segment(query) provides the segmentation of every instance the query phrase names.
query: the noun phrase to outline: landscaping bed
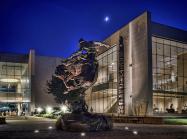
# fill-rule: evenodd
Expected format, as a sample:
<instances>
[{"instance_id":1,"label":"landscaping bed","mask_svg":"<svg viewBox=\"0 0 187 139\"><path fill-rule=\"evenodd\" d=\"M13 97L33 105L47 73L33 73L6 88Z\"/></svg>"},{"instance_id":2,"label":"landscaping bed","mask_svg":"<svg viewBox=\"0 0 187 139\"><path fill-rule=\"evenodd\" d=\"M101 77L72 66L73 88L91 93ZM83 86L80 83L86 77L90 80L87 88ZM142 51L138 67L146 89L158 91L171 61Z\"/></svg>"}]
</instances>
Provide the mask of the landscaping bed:
<instances>
[{"instance_id":1,"label":"landscaping bed","mask_svg":"<svg viewBox=\"0 0 187 139\"><path fill-rule=\"evenodd\" d=\"M0 117L0 124L6 124L6 117Z\"/></svg>"}]
</instances>

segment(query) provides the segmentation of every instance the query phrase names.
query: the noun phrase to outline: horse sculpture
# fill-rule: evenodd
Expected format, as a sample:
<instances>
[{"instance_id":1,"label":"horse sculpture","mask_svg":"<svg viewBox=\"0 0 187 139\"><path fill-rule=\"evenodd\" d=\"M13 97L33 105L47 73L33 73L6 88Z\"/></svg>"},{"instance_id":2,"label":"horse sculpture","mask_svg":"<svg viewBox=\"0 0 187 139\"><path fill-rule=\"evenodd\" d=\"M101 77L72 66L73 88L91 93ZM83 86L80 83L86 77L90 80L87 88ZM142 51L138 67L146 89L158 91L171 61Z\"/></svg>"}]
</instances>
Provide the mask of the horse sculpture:
<instances>
[{"instance_id":1,"label":"horse sculpture","mask_svg":"<svg viewBox=\"0 0 187 139\"><path fill-rule=\"evenodd\" d=\"M70 57L62 61L62 64L57 67L52 79L56 79L60 82L55 82L61 84L62 102L63 103L67 105L71 113L68 113L63 115L57 120L56 125L57 129L67 130L74 131L78 131L82 130L87 131L92 131L107 130L112 129L112 123L107 117L103 115L95 114L88 112L88 107L85 101L85 91L95 83L98 75L98 62L96 58L96 57L98 53L99 47L108 47L108 45L102 44L104 43L89 41L85 41L82 39L80 39L79 44L79 50L71 55ZM49 89L48 88L50 94L53 90L52 87L53 82L51 81L52 82L48 83Z\"/></svg>"}]
</instances>

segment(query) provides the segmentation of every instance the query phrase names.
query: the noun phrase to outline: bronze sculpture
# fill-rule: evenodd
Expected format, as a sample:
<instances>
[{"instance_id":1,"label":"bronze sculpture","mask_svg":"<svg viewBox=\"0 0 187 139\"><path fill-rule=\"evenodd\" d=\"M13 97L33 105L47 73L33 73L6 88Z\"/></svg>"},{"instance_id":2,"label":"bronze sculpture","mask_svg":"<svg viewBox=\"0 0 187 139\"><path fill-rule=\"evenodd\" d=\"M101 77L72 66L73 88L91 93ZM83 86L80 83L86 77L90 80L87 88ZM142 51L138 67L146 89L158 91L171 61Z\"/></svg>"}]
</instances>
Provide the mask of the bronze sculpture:
<instances>
[{"instance_id":1,"label":"bronze sculpture","mask_svg":"<svg viewBox=\"0 0 187 139\"><path fill-rule=\"evenodd\" d=\"M86 90L90 87L96 82L98 71L98 63L96 57L100 46L101 47L107 47L109 46L99 42L85 41L82 39L80 39L79 44L79 50L63 61L62 60L62 64L57 67L55 73L52 78L52 81L48 83L49 89L48 87L48 92L50 93L54 92L56 88L59 88L56 83L60 84L61 95L61 99L60 101L68 106L71 112L72 113L65 114L59 118L55 126L59 129L74 131L81 130L92 131L107 130L112 129L112 122L106 116L102 115L95 114L88 112L88 107L86 103L84 98ZM56 99L59 99L57 94ZM55 89L53 85L57 86ZM56 79L59 82L55 82Z\"/></svg>"}]
</instances>

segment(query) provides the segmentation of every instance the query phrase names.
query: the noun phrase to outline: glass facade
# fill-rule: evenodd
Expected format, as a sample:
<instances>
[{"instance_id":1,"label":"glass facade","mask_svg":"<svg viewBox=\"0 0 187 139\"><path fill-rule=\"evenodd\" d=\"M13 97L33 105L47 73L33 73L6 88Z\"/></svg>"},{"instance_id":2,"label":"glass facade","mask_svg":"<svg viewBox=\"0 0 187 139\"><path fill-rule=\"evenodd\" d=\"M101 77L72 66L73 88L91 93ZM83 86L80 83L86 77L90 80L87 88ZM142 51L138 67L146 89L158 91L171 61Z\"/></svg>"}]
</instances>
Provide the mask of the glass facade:
<instances>
[{"instance_id":1,"label":"glass facade","mask_svg":"<svg viewBox=\"0 0 187 139\"><path fill-rule=\"evenodd\" d=\"M30 78L28 70L28 64L26 63L20 63L4 62L0 62L0 111L3 112L14 112L17 114L21 113L22 112L27 112L29 108L30 96L31 92L30 85Z\"/></svg>"},{"instance_id":2,"label":"glass facade","mask_svg":"<svg viewBox=\"0 0 187 139\"><path fill-rule=\"evenodd\" d=\"M90 110L97 113L115 113L117 109L116 110L117 104L117 57L116 46L114 46L98 56L97 59L99 63L99 68L97 81L96 82L90 90L86 94L86 100Z\"/></svg>"},{"instance_id":3,"label":"glass facade","mask_svg":"<svg viewBox=\"0 0 187 139\"><path fill-rule=\"evenodd\" d=\"M187 112L187 44L167 39L156 37L152 37L152 59L153 93L153 113L181 113L186 110ZM90 110L97 113L117 113L117 56L116 45L98 56L97 58L99 63L99 68L98 77L96 82L93 86L86 94L86 100Z\"/></svg>"},{"instance_id":4,"label":"glass facade","mask_svg":"<svg viewBox=\"0 0 187 139\"><path fill-rule=\"evenodd\" d=\"M171 112L173 108L173 113L180 113L183 111L182 110L186 109L187 103L187 44L182 43L167 39L165 39L157 37L152 37L152 58L153 80L153 108L154 112L164 113Z\"/></svg>"}]
</instances>

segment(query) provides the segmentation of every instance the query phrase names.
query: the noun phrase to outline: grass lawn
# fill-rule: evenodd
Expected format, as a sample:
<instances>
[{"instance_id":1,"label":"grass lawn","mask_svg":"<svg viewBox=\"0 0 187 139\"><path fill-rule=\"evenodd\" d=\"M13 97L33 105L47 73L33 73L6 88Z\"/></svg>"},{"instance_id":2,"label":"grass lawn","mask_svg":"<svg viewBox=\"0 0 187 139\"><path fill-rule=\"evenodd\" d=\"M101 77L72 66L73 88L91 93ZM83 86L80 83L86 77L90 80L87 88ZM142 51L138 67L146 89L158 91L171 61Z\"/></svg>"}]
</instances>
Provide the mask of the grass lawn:
<instances>
[{"instance_id":1,"label":"grass lawn","mask_svg":"<svg viewBox=\"0 0 187 139\"><path fill-rule=\"evenodd\" d=\"M166 124L177 125L187 125L187 118L167 118L165 119L164 120L165 125Z\"/></svg>"}]
</instances>

